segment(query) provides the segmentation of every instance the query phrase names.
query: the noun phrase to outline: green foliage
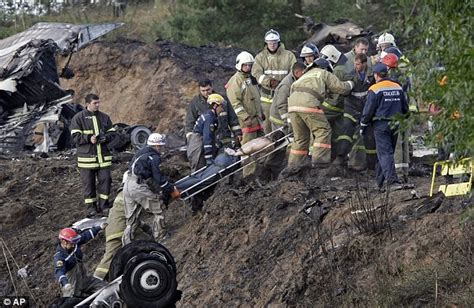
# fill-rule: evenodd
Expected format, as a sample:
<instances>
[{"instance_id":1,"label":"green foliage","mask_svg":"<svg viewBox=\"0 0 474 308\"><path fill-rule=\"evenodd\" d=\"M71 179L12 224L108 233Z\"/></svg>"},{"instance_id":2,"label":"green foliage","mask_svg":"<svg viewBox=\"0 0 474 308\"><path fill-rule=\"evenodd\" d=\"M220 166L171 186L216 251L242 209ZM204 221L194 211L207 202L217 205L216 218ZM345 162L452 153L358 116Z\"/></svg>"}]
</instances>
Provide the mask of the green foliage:
<instances>
[{"instance_id":1,"label":"green foliage","mask_svg":"<svg viewBox=\"0 0 474 308\"><path fill-rule=\"evenodd\" d=\"M186 0L180 0L174 8L167 28L157 28L157 34L166 38L170 38L176 41L185 42L192 45L201 45L211 43L218 43L224 45L231 45L244 47L254 51L260 49L263 45L263 36L268 29L273 28L281 33L283 41L290 47L294 47L304 40L304 33L296 28L302 24L300 20L293 15L300 12L300 1L288 0L271 1L267 0L250 0L241 2L230 0L200 0L196 1Z\"/></svg>"},{"instance_id":2,"label":"green foliage","mask_svg":"<svg viewBox=\"0 0 474 308\"><path fill-rule=\"evenodd\" d=\"M401 0L398 2L401 10L406 12L392 26L402 34L401 40L409 42L408 49L404 50L413 64L413 97L426 106L431 103L441 108L441 113L433 117L434 127L430 140L433 145L437 144L451 147L451 151L458 157L472 156L474 147L474 118L473 89L473 57L474 53L472 37L473 29L472 17L473 1L426 1L422 4L407 6L407 1Z\"/></svg>"}]
</instances>

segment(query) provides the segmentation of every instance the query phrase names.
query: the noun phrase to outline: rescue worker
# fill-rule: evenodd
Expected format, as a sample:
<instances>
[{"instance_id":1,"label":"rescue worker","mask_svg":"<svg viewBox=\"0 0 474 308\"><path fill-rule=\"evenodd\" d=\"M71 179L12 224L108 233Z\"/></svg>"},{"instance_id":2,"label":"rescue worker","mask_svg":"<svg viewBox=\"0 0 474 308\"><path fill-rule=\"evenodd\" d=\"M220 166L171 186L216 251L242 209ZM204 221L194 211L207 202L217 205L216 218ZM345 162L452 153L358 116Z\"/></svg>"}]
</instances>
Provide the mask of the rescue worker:
<instances>
[{"instance_id":1,"label":"rescue worker","mask_svg":"<svg viewBox=\"0 0 474 308\"><path fill-rule=\"evenodd\" d=\"M409 94L411 87L411 67L410 62L401 52L397 47L387 47L381 54L381 62L386 64L389 69L389 78L399 83L403 88L409 107L409 112L418 112L418 107L415 100L410 99ZM397 144L394 155L396 172L399 177L404 183L408 182L409 167L410 161L409 137L411 134L411 130L407 127L404 131L400 132L400 136L397 139ZM395 62L394 55L397 59Z\"/></svg>"},{"instance_id":2,"label":"rescue worker","mask_svg":"<svg viewBox=\"0 0 474 308\"><path fill-rule=\"evenodd\" d=\"M237 72L231 77L226 86L227 96L239 120L243 135L242 140L242 144L256 138L264 135L262 123L263 121L262 107L260 103L260 96L255 78L251 74L252 66L255 60L253 56L249 53L244 51L239 54L236 59L236 66ZM246 177L255 174L256 170L256 163L243 168L243 176Z\"/></svg>"},{"instance_id":3,"label":"rescue worker","mask_svg":"<svg viewBox=\"0 0 474 308\"><path fill-rule=\"evenodd\" d=\"M365 53L357 53L354 58L354 67L349 74L349 78L355 83L354 87L349 95L345 97L343 123L343 133L337 138L337 157L332 163L337 166L343 166L346 162L349 154L349 167L357 171L365 169L368 163L372 170L375 166L376 160L375 143L373 139L373 134L366 133L364 138L359 138L359 125L362 112L366 101L368 88L375 83L372 71L368 66L368 59Z\"/></svg>"},{"instance_id":4,"label":"rescue worker","mask_svg":"<svg viewBox=\"0 0 474 308\"><path fill-rule=\"evenodd\" d=\"M105 238L106 236L105 250L104 254L100 262L97 266L94 273L94 277L104 281L108 274L110 265L113 258L116 253L122 246L122 237L126 226L126 222L124 210L124 200L122 188L120 188L114 201L113 206L110 210L107 220L107 225L105 229ZM139 227L144 233L136 232L136 237L142 239L149 239L151 236L151 227L142 221L140 221Z\"/></svg>"},{"instance_id":5,"label":"rescue worker","mask_svg":"<svg viewBox=\"0 0 474 308\"><path fill-rule=\"evenodd\" d=\"M325 167L331 162L331 127L321 108L326 96L328 92L340 94L345 94L349 93L353 86L353 81L342 82L333 74L325 70L318 67L314 64L296 81L292 84L290 94L288 101L288 109L294 134L294 141L291 148L288 164L289 167L298 167L304 165L304 161L308 153L311 137L314 138L312 158L312 163L313 167Z\"/></svg>"},{"instance_id":6,"label":"rescue worker","mask_svg":"<svg viewBox=\"0 0 474 308\"><path fill-rule=\"evenodd\" d=\"M368 125L373 125L378 161L376 167L376 179L378 187L382 188L384 183L395 190L400 183L395 171L394 158L394 153L397 140L397 127L394 117L399 114L406 114L408 111L408 105L402 87L397 83L388 78L388 69L386 65L382 63L378 63L374 66L373 70L376 83L369 88L367 100L363 112L361 120L361 134L363 135Z\"/></svg>"},{"instance_id":7,"label":"rescue worker","mask_svg":"<svg viewBox=\"0 0 474 308\"><path fill-rule=\"evenodd\" d=\"M377 51L377 54L371 57L372 62L371 60L372 65L374 65L379 62L380 62L381 58L381 53L387 48L392 47L396 47L395 39L393 35L389 33L385 32L379 36L376 47Z\"/></svg>"},{"instance_id":8,"label":"rescue worker","mask_svg":"<svg viewBox=\"0 0 474 308\"><path fill-rule=\"evenodd\" d=\"M205 161L206 166L213 164L213 158L217 155L219 147L216 143L216 133L219 127L219 123L218 118L220 113L224 112L223 102L224 104L224 99L221 95L217 94L212 94L207 98L208 107L208 111L202 114L197 120L194 126L193 133L199 137L201 146L203 148L202 155Z\"/></svg>"},{"instance_id":9,"label":"rescue worker","mask_svg":"<svg viewBox=\"0 0 474 308\"><path fill-rule=\"evenodd\" d=\"M355 40L353 49L350 51L344 54L345 55L347 59L346 65L347 67L345 71L350 72L354 69L354 65L355 57L358 54L362 54L366 55L368 54L369 46L369 41L364 37L360 37ZM372 65L371 61L367 61L367 65L371 72L371 70Z\"/></svg>"},{"instance_id":10,"label":"rescue worker","mask_svg":"<svg viewBox=\"0 0 474 308\"><path fill-rule=\"evenodd\" d=\"M342 134L344 106L344 97L334 93L329 93L326 100L322 102L321 108L329 122L332 131L331 138L332 151L331 152L331 157L333 160L336 156L337 138ZM347 80L348 73L346 65L347 60L346 56L339 51L332 45L325 45L321 51L321 57L329 61L333 69L333 73L341 81Z\"/></svg>"},{"instance_id":11,"label":"rescue worker","mask_svg":"<svg viewBox=\"0 0 474 308\"><path fill-rule=\"evenodd\" d=\"M208 111L209 107L207 100L209 96L215 93L210 80L206 78L198 81L200 94L196 95L188 106L185 119L185 130L188 147L187 155L191 165L191 171L193 172L204 166L204 161L196 161L191 158L200 158L202 146L200 145L199 140L194 140L197 136L193 135L194 126L200 115ZM218 114L218 130L216 133L216 141L219 145L219 147L224 147L233 144L239 143L242 139L242 133L238 119L231 105L225 100L222 103L224 111Z\"/></svg>"},{"instance_id":12,"label":"rescue worker","mask_svg":"<svg viewBox=\"0 0 474 308\"><path fill-rule=\"evenodd\" d=\"M171 199L179 198L179 193L161 172L160 167L161 163L160 148L165 145L165 136L157 133L152 133L147 140L147 146L139 150L131 160L131 164L127 172L123 190L125 205L126 228L122 239L124 246L135 239L135 232L139 224L140 215L143 209L153 215L152 233L155 240L159 241L161 237L165 235L165 223L164 210ZM151 187L155 188L155 185L160 187L161 191L162 200L160 200L160 195L152 191Z\"/></svg>"},{"instance_id":13,"label":"rescue worker","mask_svg":"<svg viewBox=\"0 0 474 308\"><path fill-rule=\"evenodd\" d=\"M282 80L275 90L273 101L270 110L270 119L272 126L272 131L282 128L285 135L291 130L291 125L288 110L288 99L290 95L290 91L291 85L303 75L306 67L302 62L295 62L290 73ZM286 148L283 148L269 155L265 162L265 169L269 172L272 179L278 178L278 175L285 166L287 161Z\"/></svg>"},{"instance_id":14,"label":"rescue worker","mask_svg":"<svg viewBox=\"0 0 474 308\"><path fill-rule=\"evenodd\" d=\"M223 147L224 146L217 141L217 134L220 129L220 124L219 120L220 116L224 111L224 98L218 94L210 94L207 100L208 110L198 117L193 129L192 135L191 137L194 143L189 145L196 149L199 147L201 151L195 150L193 154L200 157L190 157L190 161L200 162L196 167L197 170L205 166L209 166L214 164L214 159ZM203 208L203 203L212 193L213 189L208 189L196 195L191 198L191 210L193 215L194 215Z\"/></svg>"},{"instance_id":15,"label":"rescue worker","mask_svg":"<svg viewBox=\"0 0 474 308\"><path fill-rule=\"evenodd\" d=\"M103 281L87 275L86 269L83 262L83 255L81 246L94 238L102 230L107 226L104 222L101 226L95 226L78 234L73 228L65 228L60 231L59 236L59 242L54 256L55 276L61 287L61 297L86 297L92 294L105 285Z\"/></svg>"},{"instance_id":16,"label":"rescue worker","mask_svg":"<svg viewBox=\"0 0 474 308\"><path fill-rule=\"evenodd\" d=\"M284 45L280 40L280 34L271 28L264 36L266 46L255 58L255 62L252 68L251 74L256 78L260 88L261 97L260 98L264 115L264 130L265 134L271 133L271 123L269 119L270 106L271 106L275 90L279 83L285 76L289 74L292 66L296 61L295 55L290 51L286 50Z\"/></svg>"},{"instance_id":17,"label":"rescue worker","mask_svg":"<svg viewBox=\"0 0 474 308\"><path fill-rule=\"evenodd\" d=\"M88 94L85 98L86 109L78 113L72 118L70 128L71 128L72 142L77 146L77 156L78 166L83 187L84 201L88 209L88 214L93 215L104 212L109 206L109 198L111 183L112 182L111 175L112 155L106 145L114 139L114 130L109 116L99 110L100 106L100 98L95 94ZM96 179L97 177L98 183L96 193Z\"/></svg>"},{"instance_id":18,"label":"rescue worker","mask_svg":"<svg viewBox=\"0 0 474 308\"><path fill-rule=\"evenodd\" d=\"M308 66L312 64L320 55L319 54L319 50L316 45L312 43L307 43L309 44L304 45L300 53L300 57L304 62L305 65Z\"/></svg>"}]
</instances>

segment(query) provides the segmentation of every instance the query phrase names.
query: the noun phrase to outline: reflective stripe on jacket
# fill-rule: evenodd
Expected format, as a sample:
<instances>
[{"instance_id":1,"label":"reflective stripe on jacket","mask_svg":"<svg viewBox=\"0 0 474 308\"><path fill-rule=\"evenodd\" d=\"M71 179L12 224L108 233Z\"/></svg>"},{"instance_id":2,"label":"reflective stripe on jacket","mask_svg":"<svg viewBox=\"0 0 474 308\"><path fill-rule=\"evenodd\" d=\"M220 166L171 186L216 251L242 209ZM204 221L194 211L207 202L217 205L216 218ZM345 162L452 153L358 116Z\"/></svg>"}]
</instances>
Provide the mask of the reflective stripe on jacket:
<instances>
[{"instance_id":1,"label":"reflective stripe on jacket","mask_svg":"<svg viewBox=\"0 0 474 308\"><path fill-rule=\"evenodd\" d=\"M272 78L280 81L291 72L291 67L296 61L295 55L290 51L286 50L284 44L280 43L280 45L275 53L271 53L266 46L260 53L258 53L255 58L255 62L252 68L252 75L256 78L258 82L264 89L262 92L262 97L267 97L271 98L273 93L270 82Z\"/></svg>"},{"instance_id":2,"label":"reflective stripe on jacket","mask_svg":"<svg viewBox=\"0 0 474 308\"><path fill-rule=\"evenodd\" d=\"M325 70L318 68L312 68L296 81L292 84L288 104L289 112L306 112L304 111L296 111L293 107L301 107L314 108L312 109L305 109L309 112L314 112L315 108L319 109L328 92L342 94L347 94L351 89L351 84L347 82L342 82L333 74Z\"/></svg>"},{"instance_id":3,"label":"reflective stripe on jacket","mask_svg":"<svg viewBox=\"0 0 474 308\"><path fill-rule=\"evenodd\" d=\"M217 154L217 150L215 134L218 129L218 118L213 110L209 110L201 115L197 120L194 127L193 132L201 135L203 140L204 158L206 159L213 158L214 155Z\"/></svg>"},{"instance_id":4,"label":"reflective stripe on jacket","mask_svg":"<svg viewBox=\"0 0 474 308\"><path fill-rule=\"evenodd\" d=\"M242 124L246 119L251 118L261 117L262 113L260 102L260 95L256 84L252 83L251 75L238 71L231 77L226 86L226 90L227 96L240 122L241 127L243 128Z\"/></svg>"},{"instance_id":5,"label":"reflective stripe on jacket","mask_svg":"<svg viewBox=\"0 0 474 308\"><path fill-rule=\"evenodd\" d=\"M98 144L100 143L93 144L89 141L93 135L106 134L106 139L110 141L113 137L114 128L112 127L112 123L108 115L99 111L95 112L91 112L86 109L80 112L73 117L70 127L73 143L75 143L77 148L77 153L78 167L80 168L93 169L110 167L112 164L112 155L107 147L106 143Z\"/></svg>"},{"instance_id":6,"label":"reflective stripe on jacket","mask_svg":"<svg viewBox=\"0 0 474 308\"><path fill-rule=\"evenodd\" d=\"M216 135L216 140L225 143L224 139L233 137L234 136L242 135L242 133L237 116L234 110L230 104L226 99L223 103L224 111L218 116L219 122L219 127L218 131ZM196 95L192 100L188 106L185 118L185 133L187 134L193 131L194 126L199 116L209 110L209 105L206 100L202 95Z\"/></svg>"}]
</instances>

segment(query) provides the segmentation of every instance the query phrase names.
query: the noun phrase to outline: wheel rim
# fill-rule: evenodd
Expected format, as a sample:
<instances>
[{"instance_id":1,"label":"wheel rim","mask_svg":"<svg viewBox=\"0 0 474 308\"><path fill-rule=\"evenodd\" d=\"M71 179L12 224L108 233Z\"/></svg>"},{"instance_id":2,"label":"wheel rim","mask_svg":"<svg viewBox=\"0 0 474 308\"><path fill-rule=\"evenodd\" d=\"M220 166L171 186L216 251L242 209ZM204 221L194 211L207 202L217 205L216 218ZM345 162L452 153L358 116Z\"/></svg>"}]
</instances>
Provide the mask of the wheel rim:
<instances>
[{"instance_id":1,"label":"wheel rim","mask_svg":"<svg viewBox=\"0 0 474 308\"><path fill-rule=\"evenodd\" d=\"M140 280L140 286L145 290L150 291L156 289L160 284L160 278L158 272L155 270L149 269L151 270L147 270L141 275Z\"/></svg>"},{"instance_id":2,"label":"wheel rim","mask_svg":"<svg viewBox=\"0 0 474 308\"><path fill-rule=\"evenodd\" d=\"M158 289L161 283L159 272L154 269L147 269L142 272L144 273L138 274L141 276L136 277L138 271L145 267L154 263L153 261L145 261L136 266L131 275L130 279L132 286L137 277L139 282L139 287L146 291L152 291Z\"/></svg>"}]
</instances>

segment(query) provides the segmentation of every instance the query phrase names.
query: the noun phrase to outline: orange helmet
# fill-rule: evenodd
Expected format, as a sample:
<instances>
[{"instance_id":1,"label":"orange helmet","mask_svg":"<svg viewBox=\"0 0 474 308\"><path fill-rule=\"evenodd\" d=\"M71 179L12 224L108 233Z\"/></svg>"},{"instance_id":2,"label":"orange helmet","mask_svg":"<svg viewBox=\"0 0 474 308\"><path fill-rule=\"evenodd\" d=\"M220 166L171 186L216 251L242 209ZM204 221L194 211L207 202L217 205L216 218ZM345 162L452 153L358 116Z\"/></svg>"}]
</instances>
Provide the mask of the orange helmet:
<instances>
[{"instance_id":1,"label":"orange helmet","mask_svg":"<svg viewBox=\"0 0 474 308\"><path fill-rule=\"evenodd\" d=\"M78 236L77 232L72 228L65 228L61 230L59 234L59 239L62 239L68 242L74 243Z\"/></svg>"},{"instance_id":2,"label":"orange helmet","mask_svg":"<svg viewBox=\"0 0 474 308\"><path fill-rule=\"evenodd\" d=\"M397 68L398 64L398 58L395 54L391 53L387 53L381 60L381 62L386 65L391 69Z\"/></svg>"}]
</instances>

